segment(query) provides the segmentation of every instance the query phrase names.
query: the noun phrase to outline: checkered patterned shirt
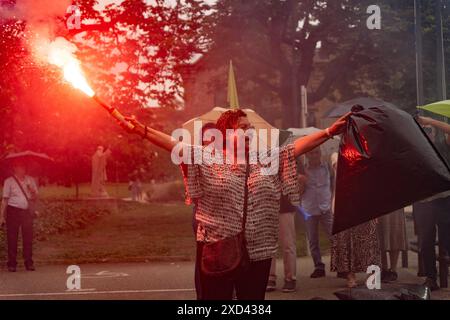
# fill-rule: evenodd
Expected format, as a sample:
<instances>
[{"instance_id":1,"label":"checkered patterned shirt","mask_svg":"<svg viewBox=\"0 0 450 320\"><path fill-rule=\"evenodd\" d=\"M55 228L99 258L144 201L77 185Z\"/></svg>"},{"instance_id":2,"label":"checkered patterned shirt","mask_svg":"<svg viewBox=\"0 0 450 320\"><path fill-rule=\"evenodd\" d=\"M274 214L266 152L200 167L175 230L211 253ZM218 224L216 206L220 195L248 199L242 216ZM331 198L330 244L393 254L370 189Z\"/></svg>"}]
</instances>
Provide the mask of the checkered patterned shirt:
<instances>
[{"instance_id":1,"label":"checkered patterned shirt","mask_svg":"<svg viewBox=\"0 0 450 320\"><path fill-rule=\"evenodd\" d=\"M197 241L206 242L214 242L237 234L241 231L244 201L245 165L219 164L189 164L185 166L186 171L184 176L187 203L196 202L196 218L198 222ZM286 195L293 205L298 205L300 200L297 171L293 143L279 148L278 152L279 162L278 168L270 175L262 174L263 161L252 161L257 153L250 154L251 161L248 182L248 202L246 230L247 247L251 261L258 261L272 258L275 254L277 249L280 202L281 194ZM189 152L193 160L200 153L197 148L203 149L199 146L189 146Z\"/></svg>"}]
</instances>

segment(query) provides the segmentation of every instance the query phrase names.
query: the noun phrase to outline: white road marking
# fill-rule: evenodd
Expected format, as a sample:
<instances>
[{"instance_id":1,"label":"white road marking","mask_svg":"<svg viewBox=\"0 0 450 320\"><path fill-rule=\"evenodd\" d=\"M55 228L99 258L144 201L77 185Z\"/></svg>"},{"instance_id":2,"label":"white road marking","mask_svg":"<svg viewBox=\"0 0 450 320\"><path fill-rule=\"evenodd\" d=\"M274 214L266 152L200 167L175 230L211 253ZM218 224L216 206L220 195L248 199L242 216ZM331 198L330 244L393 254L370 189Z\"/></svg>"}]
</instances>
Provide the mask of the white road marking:
<instances>
[{"instance_id":1,"label":"white road marking","mask_svg":"<svg viewBox=\"0 0 450 320\"><path fill-rule=\"evenodd\" d=\"M152 290L130 290L96 291L78 291L78 290L62 292L56 292L52 293L48 292L40 293L28 293L6 294L0 294L0 298L26 297L30 297L49 296L84 295L88 295L111 294L120 294L143 293L162 293L185 292L195 292L195 289L156 289Z\"/></svg>"},{"instance_id":2,"label":"white road marking","mask_svg":"<svg viewBox=\"0 0 450 320\"><path fill-rule=\"evenodd\" d=\"M94 279L105 278L126 277L130 276L128 275L130 274L119 272L101 271L100 272L93 274L81 274L81 278L84 279L91 279L96 278Z\"/></svg>"},{"instance_id":3,"label":"white road marking","mask_svg":"<svg viewBox=\"0 0 450 320\"><path fill-rule=\"evenodd\" d=\"M75 289L71 290L67 289L66 292L77 292L90 291L88 292L96 291L96 289L94 288L87 288L85 289Z\"/></svg>"}]
</instances>

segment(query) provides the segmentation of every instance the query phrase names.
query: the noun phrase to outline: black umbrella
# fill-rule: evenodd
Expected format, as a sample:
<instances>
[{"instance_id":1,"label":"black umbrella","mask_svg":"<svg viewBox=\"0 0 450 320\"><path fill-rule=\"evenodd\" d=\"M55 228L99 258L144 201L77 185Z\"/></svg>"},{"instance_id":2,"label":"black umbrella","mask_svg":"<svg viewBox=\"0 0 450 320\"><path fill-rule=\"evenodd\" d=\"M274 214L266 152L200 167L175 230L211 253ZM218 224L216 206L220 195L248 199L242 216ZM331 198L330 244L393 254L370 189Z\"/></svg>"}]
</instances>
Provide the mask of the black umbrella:
<instances>
[{"instance_id":1,"label":"black umbrella","mask_svg":"<svg viewBox=\"0 0 450 320\"><path fill-rule=\"evenodd\" d=\"M2 168L7 170L3 170L5 175L8 173L12 166L15 161L19 161L25 163L28 173L34 175L40 175L42 167L45 167L50 164L54 163L54 159L47 155L48 154L34 152L29 150L15 153L11 153L7 155L1 160L4 165Z\"/></svg>"},{"instance_id":2,"label":"black umbrella","mask_svg":"<svg viewBox=\"0 0 450 320\"><path fill-rule=\"evenodd\" d=\"M373 98L367 97L359 97L354 99L334 105L323 117L330 118L339 118L351 111L352 107L356 105L359 105L365 108L368 108L381 106L396 107L396 106L388 102L381 100Z\"/></svg>"},{"instance_id":3,"label":"black umbrella","mask_svg":"<svg viewBox=\"0 0 450 320\"><path fill-rule=\"evenodd\" d=\"M27 150L27 151L20 152L16 153L11 153L5 156L3 160L9 161L14 160L23 160L28 161L26 160L37 161L41 161L48 162L46 161L54 162L53 158L52 158L47 155L43 153L39 153Z\"/></svg>"},{"instance_id":4,"label":"black umbrella","mask_svg":"<svg viewBox=\"0 0 450 320\"><path fill-rule=\"evenodd\" d=\"M352 114L349 118L346 129L341 139L337 171L335 209L333 228L333 233L337 233L432 196L450 189L450 170L445 162L426 134L412 116L402 110L388 106L365 108L359 106L352 109Z\"/></svg>"}]
</instances>

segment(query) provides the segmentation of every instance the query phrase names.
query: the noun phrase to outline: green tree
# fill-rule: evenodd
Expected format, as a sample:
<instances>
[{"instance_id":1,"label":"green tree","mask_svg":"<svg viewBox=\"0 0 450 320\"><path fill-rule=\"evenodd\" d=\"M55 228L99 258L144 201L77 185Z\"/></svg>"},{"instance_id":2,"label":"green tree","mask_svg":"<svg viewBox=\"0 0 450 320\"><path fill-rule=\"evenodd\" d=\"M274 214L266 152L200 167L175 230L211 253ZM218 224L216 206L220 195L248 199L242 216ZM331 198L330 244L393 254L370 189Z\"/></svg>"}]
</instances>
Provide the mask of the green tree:
<instances>
[{"instance_id":1,"label":"green tree","mask_svg":"<svg viewBox=\"0 0 450 320\"><path fill-rule=\"evenodd\" d=\"M89 81L98 94L127 114L134 113L143 121L155 127L169 132L181 123L179 108L181 103L182 91L179 69L190 62L193 56L204 49L204 40L199 32L204 11L209 8L200 1L188 0L169 5L163 1L134 1L128 0L108 5L104 10L98 11L94 0L73 1L80 6L82 13L81 29L66 30L64 11L58 21L57 36L63 36L76 43L79 49L78 54ZM26 42L28 32L34 32L30 27L27 31L27 21L1 18L0 23L0 89L0 111L2 118L0 126L1 155L10 150L30 149L48 153L56 159L58 169L51 172L54 178L66 183L88 181L90 174L90 157L98 144L112 147L114 163L111 168L124 181L130 172L137 168L153 168L148 177L162 177L173 176L177 169L173 166L159 166L154 164L164 160L155 153L157 149L144 144L139 137L127 135L92 101L63 81L61 71L47 64L37 64L32 57ZM16 1L0 1L1 6L11 6ZM161 108L150 108L149 103ZM117 176L113 171L110 177Z\"/></svg>"},{"instance_id":2,"label":"green tree","mask_svg":"<svg viewBox=\"0 0 450 320\"><path fill-rule=\"evenodd\" d=\"M270 119L283 112L283 127L298 126L299 114L298 101L293 98L299 96L300 85L305 85L309 92L308 100L310 105L325 98L333 100L343 100L362 95L374 96L394 103L411 112L415 109L415 55L413 2L406 0L383 0L376 3L381 9L381 30L368 30L366 22L370 15L366 10L374 1L357 0L322 1L314 0L307 1L291 0L282 1L260 0L223 0L216 3L214 13L206 26L208 35L213 43L209 52L209 64L225 64L232 58L237 68L239 85L244 101L279 100L282 110L257 110ZM432 21L433 14L431 0L424 13ZM216 91L224 87L223 81L212 81ZM427 62L432 64L435 56L427 55ZM425 38L429 39L431 29L425 29ZM433 90L433 85L427 82L428 90Z\"/></svg>"}]
</instances>

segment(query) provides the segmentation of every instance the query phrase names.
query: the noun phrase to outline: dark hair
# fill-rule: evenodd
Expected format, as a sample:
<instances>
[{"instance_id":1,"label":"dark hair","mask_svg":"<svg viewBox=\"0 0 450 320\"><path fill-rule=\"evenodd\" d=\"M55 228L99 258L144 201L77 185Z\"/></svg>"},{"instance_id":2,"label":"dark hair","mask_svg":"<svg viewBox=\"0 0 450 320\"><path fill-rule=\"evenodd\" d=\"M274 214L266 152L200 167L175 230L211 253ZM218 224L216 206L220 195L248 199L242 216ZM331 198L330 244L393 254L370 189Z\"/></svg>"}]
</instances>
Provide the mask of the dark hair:
<instances>
[{"instance_id":1,"label":"dark hair","mask_svg":"<svg viewBox=\"0 0 450 320\"><path fill-rule=\"evenodd\" d=\"M211 129L216 129L216 127L215 123L209 122L205 124L204 124L201 129L199 135L200 133L200 140L202 141L202 145L205 145L205 141L203 139L206 132Z\"/></svg>"},{"instance_id":2,"label":"dark hair","mask_svg":"<svg viewBox=\"0 0 450 320\"><path fill-rule=\"evenodd\" d=\"M210 129L216 129L216 127L215 123L209 122L205 124L204 124L201 129L201 131L202 137L206 131Z\"/></svg>"},{"instance_id":3,"label":"dark hair","mask_svg":"<svg viewBox=\"0 0 450 320\"><path fill-rule=\"evenodd\" d=\"M236 125L241 117L247 117L247 114L240 109L235 109L237 110L230 110L223 113L219 118L216 123L216 128L221 131L221 132L224 138L226 135L226 130L229 129L233 129Z\"/></svg>"}]
</instances>

